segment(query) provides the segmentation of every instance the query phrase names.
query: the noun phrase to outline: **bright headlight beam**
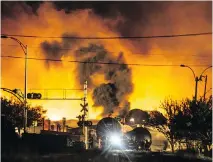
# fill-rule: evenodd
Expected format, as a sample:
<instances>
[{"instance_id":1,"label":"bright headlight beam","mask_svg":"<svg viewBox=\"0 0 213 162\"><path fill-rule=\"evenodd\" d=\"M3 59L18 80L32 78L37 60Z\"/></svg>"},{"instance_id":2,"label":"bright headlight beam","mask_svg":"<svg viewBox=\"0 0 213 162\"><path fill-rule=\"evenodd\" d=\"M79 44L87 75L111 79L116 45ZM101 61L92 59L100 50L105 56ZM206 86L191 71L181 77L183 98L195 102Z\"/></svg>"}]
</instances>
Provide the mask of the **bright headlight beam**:
<instances>
[{"instance_id":1,"label":"bright headlight beam","mask_svg":"<svg viewBox=\"0 0 213 162\"><path fill-rule=\"evenodd\" d=\"M121 145L121 137L118 135L114 134L110 136L109 140L112 145Z\"/></svg>"}]
</instances>

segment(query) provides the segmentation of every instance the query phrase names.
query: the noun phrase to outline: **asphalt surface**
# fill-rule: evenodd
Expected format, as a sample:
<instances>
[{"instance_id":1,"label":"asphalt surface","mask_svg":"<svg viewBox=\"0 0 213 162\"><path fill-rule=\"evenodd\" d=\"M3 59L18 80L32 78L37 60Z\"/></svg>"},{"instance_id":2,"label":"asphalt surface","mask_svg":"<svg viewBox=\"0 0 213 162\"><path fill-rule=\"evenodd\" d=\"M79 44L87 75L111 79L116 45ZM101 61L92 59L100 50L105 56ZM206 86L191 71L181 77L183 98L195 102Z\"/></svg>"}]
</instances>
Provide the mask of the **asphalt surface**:
<instances>
[{"instance_id":1,"label":"asphalt surface","mask_svg":"<svg viewBox=\"0 0 213 162\"><path fill-rule=\"evenodd\" d=\"M211 161L211 159L204 159L192 157L182 157L174 155L175 154L156 152L146 152L124 151L114 151L116 150L106 152L98 150L87 150L87 151L72 153L64 154L60 154L38 155L29 155L9 156L1 158L2 162L204 162Z\"/></svg>"}]
</instances>

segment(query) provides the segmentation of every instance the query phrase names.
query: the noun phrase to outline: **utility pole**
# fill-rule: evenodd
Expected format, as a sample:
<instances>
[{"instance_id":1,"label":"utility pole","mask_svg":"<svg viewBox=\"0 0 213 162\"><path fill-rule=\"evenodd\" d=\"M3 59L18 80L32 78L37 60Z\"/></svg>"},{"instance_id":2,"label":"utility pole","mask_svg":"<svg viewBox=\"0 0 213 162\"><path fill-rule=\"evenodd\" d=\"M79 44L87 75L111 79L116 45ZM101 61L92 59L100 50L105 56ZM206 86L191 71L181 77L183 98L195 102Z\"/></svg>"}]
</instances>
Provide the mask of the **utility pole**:
<instances>
[{"instance_id":1,"label":"utility pole","mask_svg":"<svg viewBox=\"0 0 213 162\"><path fill-rule=\"evenodd\" d=\"M195 98L194 98L196 102L197 100L197 96L198 86L198 82L201 80L197 77L195 77Z\"/></svg>"},{"instance_id":2,"label":"utility pole","mask_svg":"<svg viewBox=\"0 0 213 162\"><path fill-rule=\"evenodd\" d=\"M205 77L205 81L204 94L204 99L205 101L206 92L207 80L207 74Z\"/></svg>"},{"instance_id":3,"label":"utility pole","mask_svg":"<svg viewBox=\"0 0 213 162\"><path fill-rule=\"evenodd\" d=\"M195 82L195 94L194 99L195 103L197 100L197 96L198 86L198 82L201 81L202 81L202 77L204 77L203 74L207 69L212 68L212 66L210 66L203 70L199 77L195 75L195 74L194 70L190 67L186 65L182 64L181 63L180 67L185 67L189 68L192 72L194 76ZM206 83L205 84L204 94L205 95L206 92L205 93L206 89ZM205 81L206 82L207 82L207 76L204 78L206 78ZM205 98L205 96L204 96L204 100Z\"/></svg>"},{"instance_id":4,"label":"utility pole","mask_svg":"<svg viewBox=\"0 0 213 162\"><path fill-rule=\"evenodd\" d=\"M25 114L25 120L24 127L24 131L26 134L27 122L27 117L28 119L27 115L28 117L27 103L27 62L28 48L26 44L25 48L26 46L25 60L25 82L24 86L25 84L24 91L24 95L25 103L24 108L25 106L25 112L24 110Z\"/></svg>"}]
</instances>

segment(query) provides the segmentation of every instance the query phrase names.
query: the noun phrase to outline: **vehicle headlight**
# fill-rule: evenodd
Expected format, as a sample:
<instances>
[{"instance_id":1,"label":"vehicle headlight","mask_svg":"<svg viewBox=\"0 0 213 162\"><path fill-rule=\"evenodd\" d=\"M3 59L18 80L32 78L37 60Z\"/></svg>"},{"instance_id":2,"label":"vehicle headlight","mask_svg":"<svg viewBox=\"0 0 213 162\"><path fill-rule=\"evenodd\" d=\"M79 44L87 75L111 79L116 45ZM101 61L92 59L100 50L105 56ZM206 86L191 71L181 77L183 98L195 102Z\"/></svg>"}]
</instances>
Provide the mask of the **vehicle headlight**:
<instances>
[{"instance_id":1,"label":"vehicle headlight","mask_svg":"<svg viewBox=\"0 0 213 162\"><path fill-rule=\"evenodd\" d=\"M122 141L121 136L116 134L112 134L111 136L110 134L109 141L111 145L116 145L117 146L121 145Z\"/></svg>"}]
</instances>

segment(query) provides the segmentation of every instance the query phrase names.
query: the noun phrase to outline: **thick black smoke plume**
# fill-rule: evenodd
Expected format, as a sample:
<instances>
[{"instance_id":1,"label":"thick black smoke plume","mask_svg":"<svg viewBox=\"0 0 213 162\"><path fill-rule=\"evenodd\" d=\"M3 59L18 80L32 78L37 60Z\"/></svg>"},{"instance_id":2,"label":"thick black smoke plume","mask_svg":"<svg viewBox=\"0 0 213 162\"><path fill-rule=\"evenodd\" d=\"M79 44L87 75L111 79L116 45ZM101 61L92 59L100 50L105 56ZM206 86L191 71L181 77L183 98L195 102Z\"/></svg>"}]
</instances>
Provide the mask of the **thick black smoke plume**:
<instances>
[{"instance_id":1,"label":"thick black smoke plume","mask_svg":"<svg viewBox=\"0 0 213 162\"><path fill-rule=\"evenodd\" d=\"M46 58L51 59L62 59L60 58L64 55L63 54L61 50L62 47L61 43L57 42L59 41L54 41L50 43L46 41L42 43L41 42L41 47L43 51L44 55L45 53ZM49 66L49 61L46 61L46 64L48 68ZM59 63L58 61L57 63Z\"/></svg>"},{"instance_id":2,"label":"thick black smoke plume","mask_svg":"<svg viewBox=\"0 0 213 162\"><path fill-rule=\"evenodd\" d=\"M40 46L42 50L45 55L46 58L51 59L59 60L63 57L61 56L66 56L72 48L76 45L77 41L78 40L71 39L67 39L63 38L61 42L57 41L53 41L51 42L45 41L40 44ZM64 33L62 36L63 37L70 37L77 36L74 34ZM48 68L49 66L49 62L47 59L46 64ZM57 65L61 64L61 62L56 62L58 61L54 62ZM53 63L52 61L51 63Z\"/></svg>"},{"instance_id":3,"label":"thick black smoke plume","mask_svg":"<svg viewBox=\"0 0 213 162\"><path fill-rule=\"evenodd\" d=\"M121 107L119 111L119 113L120 117L124 118L124 116L125 118L130 110L130 102L125 101L123 105Z\"/></svg>"},{"instance_id":4,"label":"thick black smoke plume","mask_svg":"<svg viewBox=\"0 0 213 162\"><path fill-rule=\"evenodd\" d=\"M104 84L106 83L102 84L98 87L95 88L93 92L93 98L95 102L95 105L93 106L103 106L105 108L103 113L106 114L110 113L114 111L114 108L119 106L119 102L116 96L117 90L117 89L114 84L110 83Z\"/></svg>"},{"instance_id":5,"label":"thick black smoke plume","mask_svg":"<svg viewBox=\"0 0 213 162\"><path fill-rule=\"evenodd\" d=\"M131 70L126 64L120 65L108 65L90 63L80 64L77 67L79 79L82 85L85 80L88 81L90 88L94 88L93 94L94 106L104 106L104 115L105 115L113 111L118 111L124 107L125 107L125 111L130 108L129 107L126 100L128 96L133 90L132 79L131 81L132 75ZM76 52L76 57L82 61L87 62L98 62L125 63L125 61L122 53L120 53L118 57L114 57L101 45L91 44L87 47L83 47L79 48ZM97 87L94 87L91 79L92 75L97 73L98 74L104 74L107 83L101 84ZM124 112L120 111L123 115Z\"/></svg>"},{"instance_id":6,"label":"thick black smoke plume","mask_svg":"<svg viewBox=\"0 0 213 162\"><path fill-rule=\"evenodd\" d=\"M91 44L85 47L76 48L74 57L75 55L75 59L86 63L81 63L77 65L77 75L81 85L83 85L85 80L87 80L89 88L93 90L93 94L94 106L100 106L104 107L103 115L109 114L109 113L117 111L124 115L128 111L130 106L127 100L128 96L133 90L132 79L131 81L132 76L131 69L126 65L121 63L125 63L125 61L122 52L116 57L112 56L112 54L105 49L103 45ZM41 43L41 47L44 53L46 58L55 59L60 59L64 56L69 55L69 50L62 50L65 49L75 49L78 44L75 40L67 39L62 39L62 42L56 41L50 42L44 41L46 42ZM101 83L98 87L94 85L91 78L95 74L104 74L105 79L107 83ZM113 65L97 64L93 62L103 62L120 63L123 65ZM62 35L63 37L70 36L77 36L73 34L66 33ZM55 62L56 65L60 64L60 62ZM48 60L47 65L49 66Z\"/></svg>"}]
</instances>

